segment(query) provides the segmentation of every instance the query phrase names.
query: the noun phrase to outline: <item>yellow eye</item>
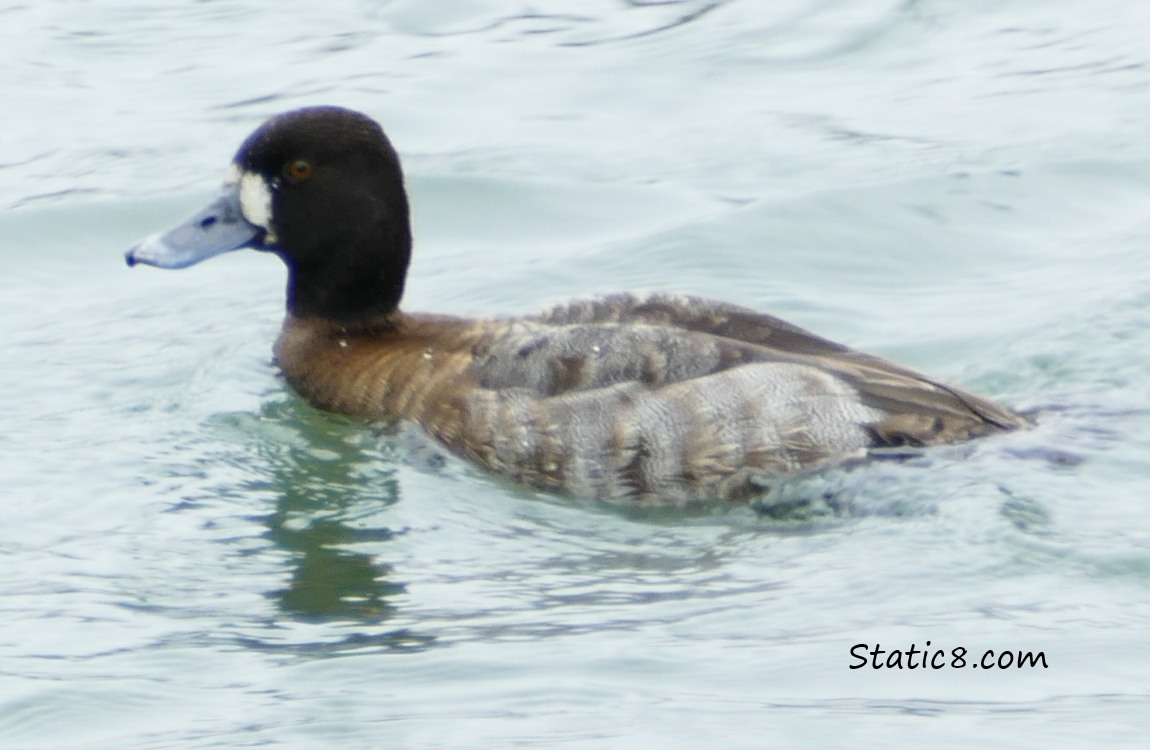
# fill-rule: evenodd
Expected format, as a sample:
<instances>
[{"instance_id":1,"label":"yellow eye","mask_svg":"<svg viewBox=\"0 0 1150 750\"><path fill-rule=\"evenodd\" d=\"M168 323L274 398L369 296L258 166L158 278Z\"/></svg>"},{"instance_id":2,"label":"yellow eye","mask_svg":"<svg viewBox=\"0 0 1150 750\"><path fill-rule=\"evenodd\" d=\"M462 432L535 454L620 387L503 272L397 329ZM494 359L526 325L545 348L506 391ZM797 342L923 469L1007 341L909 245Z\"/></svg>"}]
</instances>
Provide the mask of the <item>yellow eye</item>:
<instances>
[{"instance_id":1,"label":"yellow eye","mask_svg":"<svg viewBox=\"0 0 1150 750\"><path fill-rule=\"evenodd\" d=\"M312 174L313 170L312 165L307 160L297 159L287 164L284 168L284 176L290 181L294 183L308 179Z\"/></svg>"}]
</instances>

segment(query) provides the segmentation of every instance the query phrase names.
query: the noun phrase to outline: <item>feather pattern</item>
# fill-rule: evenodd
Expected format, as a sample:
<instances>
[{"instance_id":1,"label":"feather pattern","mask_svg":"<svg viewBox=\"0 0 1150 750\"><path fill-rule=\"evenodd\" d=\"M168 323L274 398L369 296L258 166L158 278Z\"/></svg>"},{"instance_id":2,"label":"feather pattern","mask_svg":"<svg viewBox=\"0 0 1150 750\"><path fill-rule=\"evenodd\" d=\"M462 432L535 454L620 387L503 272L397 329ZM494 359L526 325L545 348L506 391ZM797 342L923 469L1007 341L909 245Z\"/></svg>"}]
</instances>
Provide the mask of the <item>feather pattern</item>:
<instances>
[{"instance_id":1,"label":"feather pattern","mask_svg":"<svg viewBox=\"0 0 1150 750\"><path fill-rule=\"evenodd\" d=\"M622 294L571 303L518 319L478 319L395 313L373 324L343 326L317 319L289 317L276 347L278 363L292 386L322 408L371 419L412 419L454 451L496 472L536 487L578 496L643 503L680 503L702 498L740 498L755 493L771 480L865 456L870 448L950 442L1023 426L1025 419L978 396L932 381L909 369L826 340L776 318L735 306L682 296Z\"/></svg>"}]
</instances>

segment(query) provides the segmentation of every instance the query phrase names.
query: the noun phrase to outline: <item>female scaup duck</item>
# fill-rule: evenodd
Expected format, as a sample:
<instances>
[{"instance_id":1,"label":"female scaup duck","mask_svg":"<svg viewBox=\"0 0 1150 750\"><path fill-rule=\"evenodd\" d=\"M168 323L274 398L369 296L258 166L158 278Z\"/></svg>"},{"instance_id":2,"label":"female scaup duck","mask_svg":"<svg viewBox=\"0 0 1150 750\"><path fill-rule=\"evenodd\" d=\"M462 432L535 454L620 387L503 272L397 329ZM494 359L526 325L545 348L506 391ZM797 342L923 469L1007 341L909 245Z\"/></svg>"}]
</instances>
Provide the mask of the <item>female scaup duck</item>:
<instances>
[{"instance_id":1,"label":"female scaup duck","mask_svg":"<svg viewBox=\"0 0 1150 750\"><path fill-rule=\"evenodd\" d=\"M832 342L771 316L725 303L665 294L623 294L571 303L524 317L480 320L399 311L411 247L408 205L398 156L378 124L363 114L330 106L291 111L268 120L241 145L216 201L184 223L128 250L126 262L180 269L222 252L247 247L274 252L288 267L287 314L274 351L287 383L318 408L367 419L411 419L454 452L498 473L539 488L585 497L653 503L748 497L781 478L863 457L875 449L954 442L1024 427L1024 417L975 395L931 380L912 370Z\"/></svg>"}]
</instances>

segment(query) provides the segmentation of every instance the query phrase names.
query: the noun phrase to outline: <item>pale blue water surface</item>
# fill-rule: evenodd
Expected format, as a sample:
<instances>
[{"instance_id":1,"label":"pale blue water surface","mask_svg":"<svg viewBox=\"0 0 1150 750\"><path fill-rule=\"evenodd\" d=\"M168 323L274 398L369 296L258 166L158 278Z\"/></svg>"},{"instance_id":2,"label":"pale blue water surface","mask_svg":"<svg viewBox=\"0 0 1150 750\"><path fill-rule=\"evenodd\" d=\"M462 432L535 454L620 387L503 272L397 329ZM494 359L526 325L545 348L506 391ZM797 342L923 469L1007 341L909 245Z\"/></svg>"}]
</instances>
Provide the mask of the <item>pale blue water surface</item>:
<instances>
[{"instance_id":1,"label":"pale blue water surface","mask_svg":"<svg viewBox=\"0 0 1150 750\"><path fill-rule=\"evenodd\" d=\"M1150 723L1150 4L1118 0L650 0L381 0L164 2L0 1L0 514L0 745L3 749L641 747L1144 747ZM269 354L282 312L283 271L275 258L240 252L176 274L122 266L124 248L193 210L213 191L239 141L269 114L316 102L359 107L384 122L406 163L418 238L406 307L460 313L518 313L570 297L629 288L689 292L753 306L1043 415L1037 430L821 480L836 502L762 516L745 507L645 514L535 495L438 456L417 438L325 416L300 403L277 378ZM1043 651L1047 669L850 669L854 644L924 648Z\"/></svg>"}]
</instances>

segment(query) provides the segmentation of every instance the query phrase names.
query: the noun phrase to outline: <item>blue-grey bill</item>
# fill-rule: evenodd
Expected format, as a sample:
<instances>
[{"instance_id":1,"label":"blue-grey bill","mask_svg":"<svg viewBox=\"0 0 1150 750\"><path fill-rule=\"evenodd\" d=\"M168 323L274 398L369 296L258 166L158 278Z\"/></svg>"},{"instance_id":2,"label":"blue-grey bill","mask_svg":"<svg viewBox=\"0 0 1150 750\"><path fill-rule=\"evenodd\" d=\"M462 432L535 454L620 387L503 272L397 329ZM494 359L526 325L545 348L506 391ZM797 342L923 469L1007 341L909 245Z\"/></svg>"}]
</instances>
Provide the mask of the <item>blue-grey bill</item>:
<instances>
[{"instance_id":1,"label":"blue-grey bill","mask_svg":"<svg viewBox=\"0 0 1150 750\"><path fill-rule=\"evenodd\" d=\"M180 224L166 231L149 236L127 251L125 258L129 267L140 263L163 268L176 269L188 267L213 256L248 246L262 230L245 219L241 210L238 184L227 184L212 203Z\"/></svg>"}]
</instances>

